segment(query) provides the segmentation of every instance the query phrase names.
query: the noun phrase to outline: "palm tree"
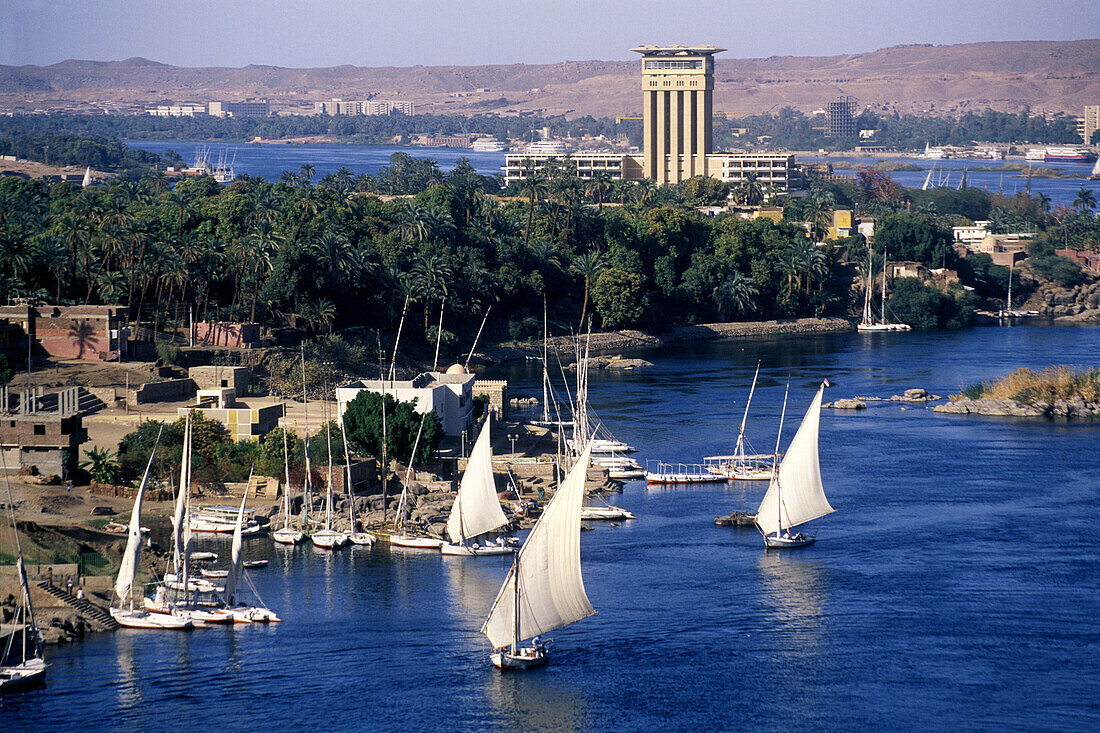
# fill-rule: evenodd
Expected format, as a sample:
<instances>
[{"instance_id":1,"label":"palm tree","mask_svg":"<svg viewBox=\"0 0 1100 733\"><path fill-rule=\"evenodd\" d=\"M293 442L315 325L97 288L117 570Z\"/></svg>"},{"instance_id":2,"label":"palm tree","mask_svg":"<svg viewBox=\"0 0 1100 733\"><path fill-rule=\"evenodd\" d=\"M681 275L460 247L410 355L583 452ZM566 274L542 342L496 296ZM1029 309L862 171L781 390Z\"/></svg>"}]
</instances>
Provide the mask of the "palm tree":
<instances>
[{"instance_id":1,"label":"palm tree","mask_svg":"<svg viewBox=\"0 0 1100 733\"><path fill-rule=\"evenodd\" d=\"M299 170L299 181L303 182L303 185L308 187L311 183L312 179L316 173L315 168L312 163L304 163Z\"/></svg>"},{"instance_id":2,"label":"palm tree","mask_svg":"<svg viewBox=\"0 0 1100 733\"><path fill-rule=\"evenodd\" d=\"M522 186L522 190L524 194L528 199L528 212L524 237L524 245L527 246L529 242L534 208L537 201L546 196L548 189L546 179L539 174L532 171L523 179Z\"/></svg>"},{"instance_id":3,"label":"palm tree","mask_svg":"<svg viewBox=\"0 0 1100 733\"><path fill-rule=\"evenodd\" d=\"M643 206L653 200L656 195L657 189L656 182L650 178L644 178L635 184L632 193L636 203Z\"/></svg>"},{"instance_id":4,"label":"palm tree","mask_svg":"<svg viewBox=\"0 0 1100 733\"><path fill-rule=\"evenodd\" d=\"M1097 204L1096 197L1093 191L1083 186L1082 185L1075 197L1073 204L1074 208L1083 211L1090 211L1095 208Z\"/></svg>"},{"instance_id":5,"label":"palm tree","mask_svg":"<svg viewBox=\"0 0 1100 733\"><path fill-rule=\"evenodd\" d=\"M753 281L736 271L712 291L712 297L723 317L728 319L734 315L745 315L755 310L755 304L759 296L759 291Z\"/></svg>"},{"instance_id":6,"label":"palm tree","mask_svg":"<svg viewBox=\"0 0 1100 733\"><path fill-rule=\"evenodd\" d=\"M426 336L429 329L429 311L431 302L438 300L441 301L447 297L453 276L453 268L448 258L442 255L434 253L419 254L414 261L410 272L415 288L417 298L424 303L424 328Z\"/></svg>"},{"instance_id":7,"label":"palm tree","mask_svg":"<svg viewBox=\"0 0 1100 733\"><path fill-rule=\"evenodd\" d=\"M1051 197L1045 193L1040 192L1035 196L1041 213L1045 214L1050 212L1051 206Z\"/></svg>"},{"instance_id":8,"label":"palm tree","mask_svg":"<svg viewBox=\"0 0 1100 733\"><path fill-rule=\"evenodd\" d=\"M753 172L748 172L735 191L735 198L741 204L747 206L758 206L763 203L765 195L764 188L758 180L758 174Z\"/></svg>"},{"instance_id":9,"label":"palm tree","mask_svg":"<svg viewBox=\"0 0 1100 733\"><path fill-rule=\"evenodd\" d=\"M613 183L609 174L603 170L595 173L586 185L586 193L596 201L598 208L602 210L604 198L613 188Z\"/></svg>"},{"instance_id":10,"label":"palm tree","mask_svg":"<svg viewBox=\"0 0 1100 733\"><path fill-rule=\"evenodd\" d=\"M582 331L586 316L590 290L590 285L604 268L602 255L597 250L591 250L576 257L570 266L570 271L584 279L584 293L578 333Z\"/></svg>"}]
</instances>

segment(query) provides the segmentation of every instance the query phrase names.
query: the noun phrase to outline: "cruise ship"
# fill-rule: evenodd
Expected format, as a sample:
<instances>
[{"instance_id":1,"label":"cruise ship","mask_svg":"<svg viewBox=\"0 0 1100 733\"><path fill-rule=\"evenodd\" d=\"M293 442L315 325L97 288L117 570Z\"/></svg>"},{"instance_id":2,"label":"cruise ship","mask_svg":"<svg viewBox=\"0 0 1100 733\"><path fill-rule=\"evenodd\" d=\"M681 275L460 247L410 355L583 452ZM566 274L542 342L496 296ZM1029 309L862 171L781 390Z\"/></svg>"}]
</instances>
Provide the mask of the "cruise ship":
<instances>
[{"instance_id":1,"label":"cruise ship","mask_svg":"<svg viewBox=\"0 0 1100 733\"><path fill-rule=\"evenodd\" d=\"M472 142L470 149L476 152L502 152L506 150L505 145L494 137L489 136L480 138Z\"/></svg>"},{"instance_id":2,"label":"cruise ship","mask_svg":"<svg viewBox=\"0 0 1100 733\"><path fill-rule=\"evenodd\" d=\"M565 143L559 140L543 139L528 145L524 152L529 155L563 156L568 152Z\"/></svg>"},{"instance_id":3,"label":"cruise ship","mask_svg":"<svg viewBox=\"0 0 1100 733\"><path fill-rule=\"evenodd\" d=\"M1044 158L1045 162L1060 162L1087 163L1097 159L1097 154L1087 147L1081 146L1062 146L1060 147L1050 147L1046 148Z\"/></svg>"}]
</instances>

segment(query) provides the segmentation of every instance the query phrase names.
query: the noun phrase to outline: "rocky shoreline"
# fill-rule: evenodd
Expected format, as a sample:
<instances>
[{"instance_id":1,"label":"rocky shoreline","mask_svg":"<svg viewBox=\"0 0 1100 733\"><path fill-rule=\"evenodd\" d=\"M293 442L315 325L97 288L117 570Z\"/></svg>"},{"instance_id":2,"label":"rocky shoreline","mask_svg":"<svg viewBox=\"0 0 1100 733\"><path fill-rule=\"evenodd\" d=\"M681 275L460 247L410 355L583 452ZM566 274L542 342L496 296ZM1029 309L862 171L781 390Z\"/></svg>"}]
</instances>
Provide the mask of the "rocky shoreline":
<instances>
[{"instance_id":1,"label":"rocky shoreline","mask_svg":"<svg viewBox=\"0 0 1100 733\"><path fill-rule=\"evenodd\" d=\"M715 323L683 326L666 333L655 335L636 330L625 330L591 334L590 352L596 354L614 353L632 349L721 339L763 337L782 335L808 335L845 332L853 330L853 323L841 318L800 318L796 319L750 322ZM536 358L541 355L542 343L509 343L483 348L477 352L483 359L493 363L526 358ZM570 360L574 354L576 339L570 336L559 336L548 339L547 349L561 357L563 361Z\"/></svg>"},{"instance_id":2,"label":"rocky shoreline","mask_svg":"<svg viewBox=\"0 0 1100 733\"><path fill-rule=\"evenodd\" d=\"M1010 417L1081 418L1100 417L1100 403L1090 403L1079 397L1068 400L1057 400L1052 403L1040 401L1024 402L1012 399L981 399L973 400L965 398L934 407L933 411L940 414L969 414L987 416Z\"/></svg>"}]
</instances>

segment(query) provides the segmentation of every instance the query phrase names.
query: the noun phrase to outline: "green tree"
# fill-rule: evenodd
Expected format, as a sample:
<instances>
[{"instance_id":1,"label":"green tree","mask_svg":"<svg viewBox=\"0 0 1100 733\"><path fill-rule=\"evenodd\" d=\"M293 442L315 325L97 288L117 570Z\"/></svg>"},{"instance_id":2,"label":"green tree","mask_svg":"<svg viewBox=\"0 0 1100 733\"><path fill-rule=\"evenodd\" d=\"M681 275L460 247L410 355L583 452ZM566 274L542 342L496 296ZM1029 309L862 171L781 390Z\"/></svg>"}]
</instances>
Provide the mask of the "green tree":
<instances>
[{"instance_id":1,"label":"green tree","mask_svg":"<svg viewBox=\"0 0 1100 733\"><path fill-rule=\"evenodd\" d=\"M1083 211L1090 211L1096 207L1096 195L1090 190L1082 185L1075 197L1073 204L1074 208Z\"/></svg>"},{"instance_id":2,"label":"green tree","mask_svg":"<svg viewBox=\"0 0 1100 733\"><path fill-rule=\"evenodd\" d=\"M344 417L349 443L354 448L365 454L380 458L382 452L383 404L385 411L386 435L386 454L388 460L406 461L411 456L418 431L423 421L423 430L414 463L425 464L431 457L443 436L441 421L434 411L422 415L416 412L414 402L396 401L392 395L382 395L374 392L362 391L348 404Z\"/></svg>"},{"instance_id":3,"label":"green tree","mask_svg":"<svg viewBox=\"0 0 1100 733\"><path fill-rule=\"evenodd\" d=\"M756 300L759 296L759 291L750 279L738 272L734 272L731 276L726 279L714 289L712 296L720 313L727 319L752 313L755 309Z\"/></svg>"},{"instance_id":4,"label":"green tree","mask_svg":"<svg viewBox=\"0 0 1100 733\"><path fill-rule=\"evenodd\" d=\"M640 275L615 268L607 268L598 275L591 296L605 327L615 328L636 323L645 311L647 303L647 298L643 288L644 280Z\"/></svg>"}]
</instances>

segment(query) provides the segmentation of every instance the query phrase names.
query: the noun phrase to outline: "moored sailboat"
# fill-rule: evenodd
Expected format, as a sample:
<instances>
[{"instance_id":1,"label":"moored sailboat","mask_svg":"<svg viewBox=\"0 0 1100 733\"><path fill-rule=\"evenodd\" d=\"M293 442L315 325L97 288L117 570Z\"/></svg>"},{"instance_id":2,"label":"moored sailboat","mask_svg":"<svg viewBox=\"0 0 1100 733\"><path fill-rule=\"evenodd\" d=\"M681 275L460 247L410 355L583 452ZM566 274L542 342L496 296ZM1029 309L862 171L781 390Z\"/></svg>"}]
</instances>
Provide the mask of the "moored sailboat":
<instances>
[{"instance_id":1,"label":"moored sailboat","mask_svg":"<svg viewBox=\"0 0 1100 733\"><path fill-rule=\"evenodd\" d=\"M4 474L16 551L16 561L21 593L20 600L10 626L6 644L0 650L0 694L30 687L44 682L46 671L49 665L45 660L42 651L42 639L34 617L34 610L22 554L15 514L15 504L12 494L6 466L0 464L0 471ZM16 648L16 636L20 639ZM0 461L4 454L0 450Z\"/></svg>"},{"instance_id":2,"label":"moored sailboat","mask_svg":"<svg viewBox=\"0 0 1100 733\"><path fill-rule=\"evenodd\" d=\"M443 555L462 555L467 556L508 554L514 551L506 542L489 543L476 539L506 525L508 521L500 505L493 476L490 430L490 418L486 417L485 423L474 445L448 520L446 531L451 541L440 546Z\"/></svg>"},{"instance_id":3,"label":"moored sailboat","mask_svg":"<svg viewBox=\"0 0 1100 733\"><path fill-rule=\"evenodd\" d=\"M730 456L709 456L703 458L706 469L714 474L737 480L769 480L773 474L776 455L746 453L746 444L745 431L749 410L759 375L760 363L758 362L740 426L734 454Z\"/></svg>"},{"instance_id":4,"label":"moored sailboat","mask_svg":"<svg viewBox=\"0 0 1100 733\"><path fill-rule=\"evenodd\" d=\"M816 538L798 532L796 527L835 511L825 496L821 480L818 450L818 442L822 396L827 382L823 382L816 394L782 460L773 474L769 487L758 509L755 521L764 538L766 548L795 548L812 544ZM783 413L785 418L786 400L785 394ZM777 436L776 454L778 454L779 440Z\"/></svg>"},{"instance_id":5,"label":"moored sailboat","mask_svg":"<svg viewBox=\"0 0 1100 733\"><path fill-rule=\"evenodd\" d=\"M595 613L584 588L580 562L580 530L585 481L591 455L591 449L587 446L546 507L522 546L516 553L514 562L481 629L492 645L491 662L500 669L524 669L544 664L548 658L547 646L541 642L541 635L583 619ZM521 644L527 639L532 641L527 647Z\"/></svg>"},{"instance_id":6,"label":"moored sailboat","mask_svg":"<svg viewBox=\"0 0 1100 733\"><path fill-rule=\"evenodd\" d=\"M288 449L286 432L284 428L283 432L284 454L284 480L285 480L282 512L283 516L283 526L271 533L274 542L287 545L295 545L303 541L305 537L301 531L291 526L290 497L290 482Z\"/></svg>"},{"instance_id":7,"label":"moored sailboat","mask_svg":"<svg viewBox=\"0 0 1100 733\"><path fill-rule=\"evenodd\" d=\"M129 524L127 542L114 587L116 596L119 600L119 607L110 607L110 613L114 620L124 627L154 629L175 629L180 630L193 628L193 624L190 620L169 614L151 613L143 608L135 608L133 600L134 585L141 552L142 540L140 524L140 514L151 467L161 434L159 432L151 452L146 469L135 497L135 501Z\"/></svg>"},{"instance_id":8,"label":"moored sailboat","mask_svg":"<svg viewBox=\"0 0 1100 733\"><path fill-rule=\"evenodd\" d=\"M857 330L861 332L910 331L912 326L902 323L892 323L887 320L886 311L886 291L887 269L888 262L884 251L881 315L880 319L876 321L873 315L873 309L871 303L871 299L873 288L872 251L869 247L868 254L868 277L862 321L857 326Z\"/></svg>"}]
</instances>

